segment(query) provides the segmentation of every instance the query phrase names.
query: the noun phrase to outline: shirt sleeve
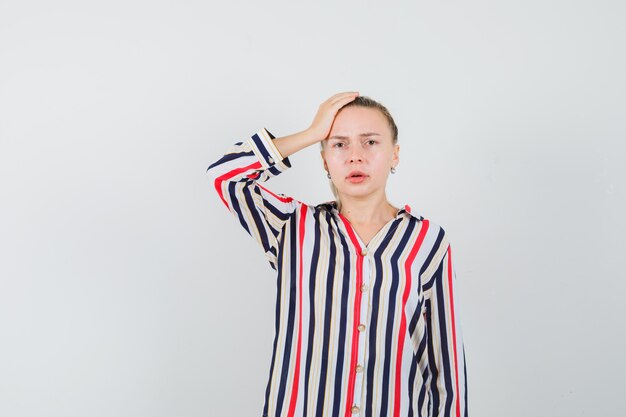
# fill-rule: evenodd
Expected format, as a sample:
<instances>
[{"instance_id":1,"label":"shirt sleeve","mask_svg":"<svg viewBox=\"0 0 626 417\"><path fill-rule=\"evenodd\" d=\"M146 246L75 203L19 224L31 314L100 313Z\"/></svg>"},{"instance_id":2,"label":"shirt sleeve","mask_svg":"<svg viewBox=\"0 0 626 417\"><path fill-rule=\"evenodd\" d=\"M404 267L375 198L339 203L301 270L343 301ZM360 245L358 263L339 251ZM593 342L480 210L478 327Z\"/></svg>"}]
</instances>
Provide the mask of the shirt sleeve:
<instances>
[{"instance_id":1,"label":"shirt sleeve","mask_svg":"<svg viewBox=\"0 0 626 417\"><path fill-rule=\"evenodd\" d=\"M282 194L275 194L259 184L279 174L291 167L290 161L282 156L273 143L274 136L263 128L244 141L235 143L227 153L207 168L207 176L222 202L239 221L242 226L262 247L269 262L273 269L278 269L276 265L279 239L286 222L295 212L299 202Z\"/></svg>"},{"instance_id":2,"label":"shirt sleeve","mask_svg":"<svg viewBox=\"0 0 626 417\"><path fill-rule=\"evenodd\" d=\"M433 415L441 417L467 417L467 379L464 347L459 316L459 305L456 287L456 275L452 260L452 253L450 245L446 237L443 241L443 255L428 283L429 289L425 291L426 321L428 340L428 362L431 376L429 390L432 403Z\"/></svg>"}]
</instances>

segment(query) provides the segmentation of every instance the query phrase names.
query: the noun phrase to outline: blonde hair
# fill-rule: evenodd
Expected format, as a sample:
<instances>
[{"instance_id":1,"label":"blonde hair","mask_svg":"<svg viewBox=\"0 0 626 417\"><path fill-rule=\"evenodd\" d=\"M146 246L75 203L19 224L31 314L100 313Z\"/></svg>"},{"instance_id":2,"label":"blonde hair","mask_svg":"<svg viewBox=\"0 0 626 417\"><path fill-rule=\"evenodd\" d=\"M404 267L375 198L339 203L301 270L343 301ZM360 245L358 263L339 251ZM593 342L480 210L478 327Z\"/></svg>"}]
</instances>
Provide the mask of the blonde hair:
<instances>
[{"instance_id":1,"label":"blonde hair","mask_svg":"<svg viewBox=\"0 0 626 417\"><path fill-rule=\"evenodd\" d=\"M359 107L372 108L380 111L386 119L390 128L392 135L392 139L394 146L398 141L398 128L393 118L387 108L380 103L366 96L358 96L352 101L342 107L339 111L340 111L348 107ZM341 202L339 198L337 190L331 178L329 179L330 187L337 203L337 209L341 211ZM320 141L320 146L323 151L324 148L324 140Z\"/></svg>"}]
</instances>

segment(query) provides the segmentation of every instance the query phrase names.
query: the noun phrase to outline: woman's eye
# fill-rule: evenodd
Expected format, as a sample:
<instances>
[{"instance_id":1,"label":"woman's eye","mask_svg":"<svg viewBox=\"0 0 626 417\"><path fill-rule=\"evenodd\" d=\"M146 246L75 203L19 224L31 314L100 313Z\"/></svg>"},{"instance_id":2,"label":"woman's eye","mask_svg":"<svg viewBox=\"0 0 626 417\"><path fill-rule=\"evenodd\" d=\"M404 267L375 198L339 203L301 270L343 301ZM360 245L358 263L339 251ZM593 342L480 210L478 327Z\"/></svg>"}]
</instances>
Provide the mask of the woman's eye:
<instances>
[{"instance_id":1,"label":"woman's eye","mask_svg":"<svg viewBox=\"0 0 626 417\"><path fill-rule=\"evenodd\" d=\"M337 147L340 148L338 147L343 147L344 144L341 142L339 142L337 143L332 146Z\"/></svg>"}]
</instances>

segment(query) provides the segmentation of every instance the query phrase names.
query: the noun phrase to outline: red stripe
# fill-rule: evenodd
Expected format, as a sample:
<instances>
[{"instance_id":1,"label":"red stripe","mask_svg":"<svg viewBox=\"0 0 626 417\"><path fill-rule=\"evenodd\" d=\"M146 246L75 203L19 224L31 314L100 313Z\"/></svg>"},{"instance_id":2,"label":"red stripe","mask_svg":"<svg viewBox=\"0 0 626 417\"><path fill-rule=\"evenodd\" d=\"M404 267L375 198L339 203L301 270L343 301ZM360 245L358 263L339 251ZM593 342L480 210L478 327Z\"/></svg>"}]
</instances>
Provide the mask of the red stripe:
<instances>
[{"instance_id":1,"label":"red stripe","mask_svg":"<svg viewBox=\"0 0 626 417\"><path fill-rule=\"evenodd\" d=\"M260 184L257 184L259 187L276 198L277 199L283 202L291 202L293 199L290 197L286 197L278 195L264 187Z\"/></svg>"},{"instance_id":2,"label":"red stripe","mask_svg":"<svg viewBox=\"0 0 626 417\"><path fill-rule=\"evenodd\" d=\"M360 244L357 237L356 236L355 232L354 232L350 223L340 212L339 215L342 220L350 238L352 242L356 248L359 255L360 255L362 250L360 246Z\"/></svg>"},{"instance_id":3,"label":"red stripe","mask_svg":"<svg viewBox=\"0 0 626 417\"><path fill-rule=\"evenodd\" d=\"M294 416L298 392L300 365L302 330L302 290L303 268L303 246L305 231L305 222L307 210L307 206L303 204L301 207L301 215L299 225L299 287L298 285L299 299L298 306L299 312L298 335L297 343L296 360L289 408L288 413L288 417L292 417Z\"/></svg>"},{"instance_id":4,"label":"red stripe","mask_svg":"<svg viewBox=\"0 0 626 417\"><path fill-rule=\"evenodd\" d=\"M456 338L455 319L454 307L453 292L453 274L451 254L451 249L448 245L447 255L448 253L448 280L451 316L450 320L452 327L453 344L454 358L455 376L456 390L455 394L456 408L456 413L457 417L460 417L460 397L458 375L458 369L457 346Z\"/></svg>"},{"instance_id":5,"label":"red stripe","mask_svg":"<svg viewBox=\"0 0 626 417\"><path fill-rule=\"evenodd\" d=\"M222 184L225 181L243 172L253 169L258 169L262 166L260 160L248 166L237 168L230 171L216 178L214 182L214 185L218 194L223 202L228 209L229 206L223 195Z\"/></svg>"},{"instance_id":6,"label":"red stripe","mask_svg":"<svg viewBox=\"0 0 626 417\"><path fill-rule=\"evenodd\" d=\"M351 352L350 369L346 407L346 417L352 416L351 410L355 387L356 373L358 342L358 326L360 323L360 310L362 295L360 289L362 282L363 259L362 250L355 234L348 220L343 215L339 214L345 226L349 236L357 251L356 286L355 294L354 317Z\"/></svg>"},{"instance_id":7,"label":"red stripe","mask_svg":"<svg viewBox=\"0 0 626 417\"><path fill-rule=\"evenodd\" d=\"M410 292L412 280L411 273L411 266L422 243L429 227L429 220L423 220L421 229L410 253L405 262L405 270L406 282L402 298L401 320L400 324L398 345L396 367L394 401L394 417L398 417L400 412L401 376L402 359L406 328L406 315L404 312L405 308Z\"/></svg>"}]
</instances>

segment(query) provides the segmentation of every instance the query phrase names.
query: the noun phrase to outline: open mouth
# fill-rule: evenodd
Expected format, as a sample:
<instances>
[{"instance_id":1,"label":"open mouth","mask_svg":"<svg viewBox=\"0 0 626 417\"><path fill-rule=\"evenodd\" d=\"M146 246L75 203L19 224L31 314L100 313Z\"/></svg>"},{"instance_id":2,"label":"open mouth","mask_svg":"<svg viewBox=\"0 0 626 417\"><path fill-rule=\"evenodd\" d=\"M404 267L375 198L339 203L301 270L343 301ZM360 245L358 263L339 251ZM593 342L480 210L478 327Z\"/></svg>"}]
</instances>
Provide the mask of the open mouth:
<instances>
[{"instance_id":1,"label":"open mouth","mask_svg":"<svg viewBox=\"0 0 626 417\"><path fill-rule=\"evenodd\" d=\"M348 175L347 180L351 182L356 183L364 181L364 180L369 176L364 173L359 171L353 171Z\"/></svg>"}]
</instances>

